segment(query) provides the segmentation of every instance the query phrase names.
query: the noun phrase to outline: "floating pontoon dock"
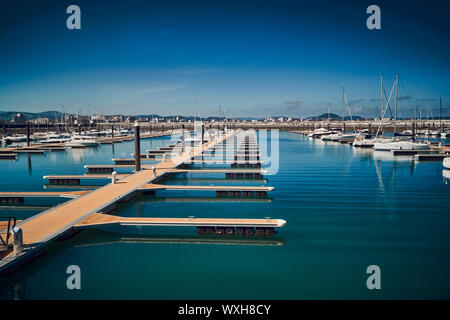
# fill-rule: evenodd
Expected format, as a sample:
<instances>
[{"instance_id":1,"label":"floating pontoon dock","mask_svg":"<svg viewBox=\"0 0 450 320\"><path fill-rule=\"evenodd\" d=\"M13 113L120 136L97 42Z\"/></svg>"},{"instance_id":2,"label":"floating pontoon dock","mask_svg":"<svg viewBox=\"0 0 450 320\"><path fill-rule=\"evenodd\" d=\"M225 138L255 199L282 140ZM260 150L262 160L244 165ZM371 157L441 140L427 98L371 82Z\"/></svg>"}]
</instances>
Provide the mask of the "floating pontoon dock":
<instances>
[{"instance_id":1,"label":"floating pontoon dock","mask_svg":"<svg viewBox=\"0 0 450 320\"><path fill-rule=\"evenodd\" d=\"M133 198L138 191L163 189L168 190L213 190L217 192L229 192L232 197L234 192L252 193L272 191L272 187L203 186L176 186L151 184L154 180L168 173L181 171L186 173L188 169L178 169L183 163L188 163L196 156L220 143L235 134L231 133L218 136L208 142L153 165L151 170L146 166L140 167L140 160L136 165L136 172L124 175L118 175L120 181L110 183L92 191L87 190L74 192L48 192L47 196L70 197L77 197L64 203L33 216L17 224L22 230L24 247L22 252L17 254L10 252L0 260L0 272L11 270L12 271L22 263L26 262L44 247L49 242L64 235L74 228L107 224L167 226L188 226L197 227L197 234L214 234L263 235L273 235L274 229L284 226L286 221L278 219L235 219L209 218L126 218L107 215L119 203ZM49 175L44 178L55 181L65 179L69 180L111 178L111 175L99 175L87 174L85 175ZM20 198L26 196L42 196L43 192L29 193L3 193L5 198ZM136 159L140 159L139 138L136 139ZM139 137L139 127L137 127L135 136ZM132 161L135 165L135 159L125 159ZM230 161L232 165L238 162ZM207 171L203 169L194 172ZM112 159L117 163L119 159ZM243 165L249 161L242 161ZM132 163L122 163L128 165Z\"/></svg>"}]
</instances>

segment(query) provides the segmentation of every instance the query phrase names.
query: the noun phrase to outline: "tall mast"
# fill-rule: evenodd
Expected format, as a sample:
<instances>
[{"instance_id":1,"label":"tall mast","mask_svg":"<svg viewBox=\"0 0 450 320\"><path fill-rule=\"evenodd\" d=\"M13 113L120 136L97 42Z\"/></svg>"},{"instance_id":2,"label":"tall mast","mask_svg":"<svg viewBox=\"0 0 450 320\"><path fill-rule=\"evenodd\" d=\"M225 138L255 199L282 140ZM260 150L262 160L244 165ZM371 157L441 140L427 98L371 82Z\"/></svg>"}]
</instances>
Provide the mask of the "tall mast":
<instances>
[{"instance_id":1,"label":"tall mast","mask_svg":"<svg viewBox=\"0 0 450 320\"><path fill-rule=\"evenodd\" d=\"M194 93L193 97L194 111L194 124L196 120L196 108L197 110L196 101L196 97Z\"/></svg>"},{"instance_id":2,"label":"tall mast","mask_svg":"<svg viewBox=\"0 0 450 320\"><path fill-rule=\"evenodd\" d=\"M440 113L439 122L439 126L442 127L442 97L440 97Z\"/></svg>"},{"instance_id":3,"label":"tall mast","mask_svg":"<svg viewBox=\"0 0 450 320\"><path fill-rule=\"evenodd\" d=\"M344 96L344 85L342 85L342 117L343 129L343 133L345 133L345 110L344 103L345 105Z\"/></svg>"},{"instance_id":4,"label":"tall mast","mask_svg":"<svg viewBox=\"0 0 450 320\"><path fill-rule=\"evenodd\" d=\"M394 136L397 131L397 115L398 97L398 86L399 76L397 72L396 79L396 89L395 106L395 111L394 128Z\"/></svg>"},{"instance_id":5,"label":"tall mast","mask_svg":"<svg viewBox=\"0 0 450 320\"><path fill-rule=\"evenodd\" d=\"M381 80L380 97L380 118L382 121L383 111L383 76L381 72L380 76Z\"/></svg>"}]
</instances>

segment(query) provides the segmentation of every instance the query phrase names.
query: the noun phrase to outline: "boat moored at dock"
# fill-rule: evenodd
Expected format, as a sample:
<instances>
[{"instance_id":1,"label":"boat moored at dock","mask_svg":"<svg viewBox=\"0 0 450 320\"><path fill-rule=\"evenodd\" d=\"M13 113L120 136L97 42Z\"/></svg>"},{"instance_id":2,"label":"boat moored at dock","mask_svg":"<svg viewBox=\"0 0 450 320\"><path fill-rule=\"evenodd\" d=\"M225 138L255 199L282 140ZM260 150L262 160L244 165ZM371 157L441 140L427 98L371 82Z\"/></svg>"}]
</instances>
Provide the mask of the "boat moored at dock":
<instances>
[{"instance_id":1,"label":"boat moored at dock","mask_svg":"<svg viewBox=\"0 0 450 320\"><path fill-rule=\"evenodd\" d=\"M79 147L77 148L90 147L96 147L100 144L97 141L90 137L86 136L78 135L74 135L69 141L65 142L65 146L74 148Z\"/></svg>"}]
</instances>

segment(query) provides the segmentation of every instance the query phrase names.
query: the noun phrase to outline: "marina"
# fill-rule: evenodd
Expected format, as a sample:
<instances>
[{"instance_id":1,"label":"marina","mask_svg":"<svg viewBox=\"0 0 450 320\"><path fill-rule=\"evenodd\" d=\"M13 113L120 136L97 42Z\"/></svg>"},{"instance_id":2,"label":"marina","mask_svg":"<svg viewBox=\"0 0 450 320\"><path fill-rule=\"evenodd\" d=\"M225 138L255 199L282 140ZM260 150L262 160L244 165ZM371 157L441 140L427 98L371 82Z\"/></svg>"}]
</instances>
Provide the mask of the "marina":
<instances>
[{"instance_id":1,"label":"marina","mask_svg":"<svg viewBox=\"0 0 450 320\"><path fill-rule=\"evenodd\" d=\"M160 218L131 219L114 217L105 214L115 209L116 203L131 200L137 191L148 192L153 192L157 190L190 190L215 191L217 196L250 197L264 197L274 187L222 186L192 186L158 185L150 182L174 170L183 163L210 148L234 136L234 133L221 133L215 138L207 143L186 150L182 140L180 151L177 155L156 164L150 168L145 166L141 167L139 124L135 124L135 150L134 157L135 173L109 176L96 174L74 175L59 175L43 176L52 184L79 184L81 179L112 179L112 182L104 187L91 191L65 192L10 192L0 193L0 198L7 203L21 203L25 197L66 197L75 199L20 222L12 227L19 227L24 234L20 251L15 249L13 253L6 253L0 262L0 272L9 272L21 261L29 262L28 256L32 256L50 241L63 235L74 227L105 224L171 226L197 226L198 232L207 234L213 229L216 234L225 234L221 227L227 227L226 234L234 234L234 228L245 228L245 235L274 234L273 228L284 226L285 220L225 219L176 219ZM8 239L10 236L10 228L6 232ZM256 228L256 232L251 231L250 227ZM206 225L207 230L199 229Z\"/></svg>"},{"instance_id":2,"label":"marina","mask_svg":"<svg viewBox=\"0 0 450 320\"><path fill-rule=\"evenodd\" d=\"M24 0L5 2L0 11L1 30L0 71L0 300L79 300L79 304L91 300L146 300L152 317L188 319L242 318L287 319L294 314L306 314L299 301L392 300L450 300L450 68L449 59L450 1L419 2L383 1L374 4L351 1L158 1L150 0L82 1L75 3ZM6 311L19 312L16 303ZM437 310L426 304L429 315Z\"/></svg>"},{"instance_id":3,"label":"marina","mask_svg":"<svg viewBox=\"0 0 450 320\"><path fill-rule=\"evenodd\" d=\"M376 221L385 230L383 235L396 243L398 233L405 232L401 223L404 212L408 211L410 216L410 224L421 217L420 209L427 198L434 199L436 192L445 193L448 186L442 183L442 178L428 178L428 184L435 185L428 191L422 191L421 197L413 201L408 195L422 178L415 179L416 174L421 177L424 173L430 177L434 174L436 165L443 167L440 163L426 161L415 162L415 155L394 155L394 152L383 152L383 157L379 158L378 151L354 148L350 145L323 141L292 133L281 132L282 142L280 151L282 155L281 170L277 175L268 177L270 187L254 185L247 186L241 182L254 180L240 180L227 175L261 174L266 177L267 165L263 163L261 168L231 168L231 163L219 164L198 163L185 167L185 159L178 159L182 165L175 169L168 163L174 160L167 156L163 165L160 159L153 163L143 161L139 175L144 174L152 179L152 166L158 167L157 174L166 172L162 180L136 186L135 194L117 200L116 204L99 211L101 193L95 193L103 189L108 190L108 199L111 199L112 172L102 173L86 173L90 168L118 170L117 176L118 182L132 178L136 164L121 165L107 164L118 157L111 157L106 150L111 149L112 145L103 145L105 155L93 161L86 152L86 160L75 165L78 170L76 174L66 175L69 179L92 175L93 179L81 178L81 182L96 182L97 176L101 184L97 186L69 185L45 185L50 172L48 168L39 177L34 191L24 191L19 189L15 192L3 189L0 198L9 199L16 197L25 200L14 203L23 207L41 204L44 199L69 199L62 203L71 206L71 201L95 195L94 213L80 220L81 213L64 210L64 222L55 227L63 231L62 225L72 225L64 235L59 241L49 241L45 250L68 242L67 252L77 252L91 248L96 250L96 256L104 262L95 259L91 262L101 265L110 263L103 250L115 243L122 246L128 251L134 246L144 246L148 243L170 246L196 244L198 253L193 248L181 255L187 259L187 255L207 254L212 257L220 254L198 245L203 243L236 245L247 244L241 247L246 253L244 248L251 247L261 241L262 246L269 248L271 243L277 243L279 248L301 245L301 241L293 236L299 229L306 238L318 239L307 246L316 251L326 250L320 242L326 239L334 239L332 247L341 249L346 257L357 249L346 249L343 244L344 239L370 237L378 250L386 251L401 257L406 257L407 253L384 247L383 243L377 240L377 227L364 237L354 230L349 236L343 233L354 218L363 220ZM40 258L36 261L47 261L44 267L39 267L40 263L32 263L16 275L26 275L29 270L36 270L42 280L46 278L45 273L53 269L52 265L61 260L51 254L46 258ZM302 279L288 280L287 276L293 274L294 270L285 269L288 275L280 278L286 289L283 297L298 296L298 292L295 288ZM79 241L85 242L86 232L95 233L107 232L108 236L92 240L90 246L75 245ZM403 184L395 186L390 181L394 175L396 180L410 179L408 193L390 193L398 188L402 188ZM355 190L355 183L364 177L367 189L374 190L376 197ZM430 213L434 219L424 225L429 229L433 220L446 218L435 214L447 204L443 200ZM154 247L141 247L140 252L145 251L169 259L162 248ZM317 232L316 225L322 225L321 218L335 225L329 227L332 233ZM446 235L435 235L426 240L427 245L434 246L435 240L445 244ZM305 253L311 268L318 268L318 261L313 253ZM134 141L126 141L114 147L127 148L129 154L134 152ZM350 208L347 203L354 192L358 192L358 205ZM317 205L316 199L319 195L325 199L319 206L319 211L311 212L306 208ZM203 181L209 177L221 178L212 186L205 185ZM257 279L245 271L245 278L258 288ZM17 213L17 225L23 225L28 217ZM378 215L379 210L390 212L398 218L391 221L388 214ZM100 294L104 297L106 292L92 289L88 289L94 297ZM434 259L431 252L423 253L415 259L426 260L423 256ZM128 237L130 241L115 240L108 243L109 235L122 239ZM130 281L142 281L142 269ZM329 186L324 190L316 180L328 181ZM54 157L68 157L73 151L62 153L55 153ZM382 258L383 265L390 265L390 254ZM282 259L288 259L283 249L278 253L274 253ZM35 189L43 185L52 188L43 192ZM177 203L189 205L187 212L180 207L174 205ZM257 196L255 191L267 191L267 196ZM271 268L272 263L257 267L252 263L257 269ZM26 154L21 154L19 160L19 164L28 158ZM274 235L279 240L272 240L271 231L282 230ZM207 219L209 225L203 227L200 223L201 219ZM209 286L204 283L197 295L202 296L201 292ZM265 218L273 215L274 210L281 213L275 218ZM392 208L390 198L400 202ZM414 176L410 176L411 163L414 163ZM130 263L136 263L137 257L129 256ZM258 259L255 253L247 252L246 255ZM129 297L144 293L128 292ZM209 212L209 206L214 206L217 212ZM174 144L168 139L160 137L167 144ZM49 294L59 294L63 292L50 290ZM288 209L292 206L298 208L294 213ZM57 173L54 177L64 177L64 173ZM247 289L243 291L254 294L255 290ZM35 155L32 161L37 161L41 156ZM12 214L12 209L5 209L7 214ZM250 197L243 192L253 191ZM406 281L408 274L399 277ZM224 224L220 221L228 221L233 225ZM251 221L251 225L246 225L244 220ZM364 167L370 163L371 171ZM321 163L316 162L316 157L322 159ZM353 294L351 290L346 293L349 297ZM162 290L163 296L167 295L168 291ZM47 233L55 232L46 227ZM83 187L91 188L87 190L77 189ZM323 266L319 267L326 272L327 268ZM430 154L420 150L419 154ZM232 267L232 261L225 264ZM234 191L239 191L240 195L235 195ZM137 232L135 242L132 237ZM183 237L191 237L184 242ZM163 271L163 279L168 279ZM4 203L9 206L15 202ZM65 208L59 204L56 208ZM404 234L406 242L409 236ZM309 172L314 167L314 174ZM145 298L153 295L144 294ZM268 296L260 293L259 297ZM223 195L224 190L229 194ZM71 170L61 168L67 172ZM444 274L437 270L437 274ZM301 170L293 168L305 168ZM69 245L74 242L74 246Z\"/></svg>"}]
</instances>

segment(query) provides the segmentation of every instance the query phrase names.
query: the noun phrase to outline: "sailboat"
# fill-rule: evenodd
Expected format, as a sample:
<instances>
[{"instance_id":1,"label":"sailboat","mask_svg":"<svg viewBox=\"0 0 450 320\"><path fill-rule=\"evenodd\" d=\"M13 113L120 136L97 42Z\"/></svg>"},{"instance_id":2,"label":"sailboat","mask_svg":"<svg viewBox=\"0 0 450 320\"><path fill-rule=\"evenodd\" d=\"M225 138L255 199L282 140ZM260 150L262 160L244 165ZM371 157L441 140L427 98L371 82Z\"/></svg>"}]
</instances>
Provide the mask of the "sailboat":
<instances>
[{"instance_id":1,"label":"sailboat","mask_svg":"<svg viewBox=\"0 0 450 320\"><path fill-rule=\"evenodd\" d=\"M412 140L396 140L397 125L398 93L399 76L397 73L395 84L396 91L395 100L395 106L394 129L394 140L389 142L375 142L373 148L380 151L403 150L420 150L429 149L429 143L421 142L416 142L414 137ZM392 94L392 89L391 94L388 100L387 106L389 105L389 101Z\"/></svg>"},{"instance_id":2,"label":"sailboat","mask_svg":"<svg viewBox=\"0 0 450 320\"><path fill-rule=\"evenodd\" d=\"M189 135L188 137L184 137L185 142L194 144L197 143L205 142L209 141L209 133L205 131L204 130L204 125L202 121L200 120L200 116L198 116L199 120L198 122L197 120L197 116L198 112L196 100L196 96L194 94L193 98L194 110L194 130L193 134ZM203 133L203 142L202 139L202 131Z\"/></svg>"},{"instance_id":3,"label":"sailboat","mask_svg":"<svg viewBox=\"0 0 450 320\"><path fill-rule=\"evenodd\" d=\"M349 113L351 121L352 121L352 118L349 105L347 100L346 99L344 88L344 84L342 87L342 127L343 127L341 132L337 132L327 135L326 138L322 136L322 140L335 141L339 141L345 139L353 139L357 136L356 135L355 133L345 133L345 103L347 103L347 106ZM353 131L356 131L355 127Z\"/></svg>"},{"instance_id":4,"label":"sailboat","mask_svg":"<svg viewBox=\"0 0 450 320\"><path fill-rule=\"evenodd\" d=\"M384 117L383 108L383 95L384 91L383 84L383 76L384 75L380 74L380 117L381 121L380 126L375 137L372 136L369 131L367 134L361 134L355 137L355 139L352 145L355 147L364 148L373 148L376 142L377 143L382 143L391 142L394 140L386 138L380 137L377 136L383 131L381 131L382 121Z\"/></svg>"}]
</instances>

